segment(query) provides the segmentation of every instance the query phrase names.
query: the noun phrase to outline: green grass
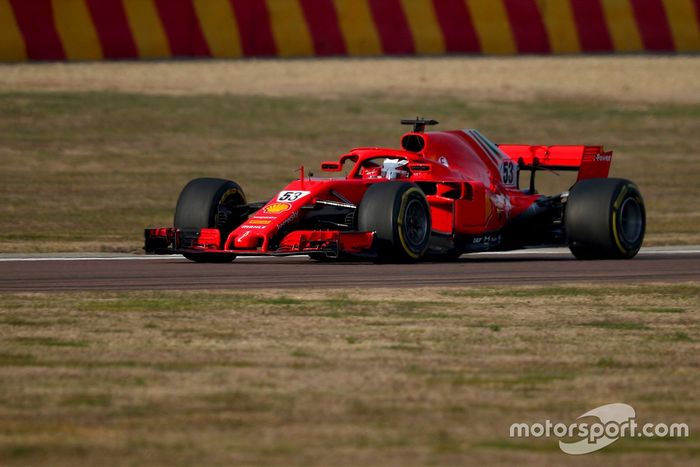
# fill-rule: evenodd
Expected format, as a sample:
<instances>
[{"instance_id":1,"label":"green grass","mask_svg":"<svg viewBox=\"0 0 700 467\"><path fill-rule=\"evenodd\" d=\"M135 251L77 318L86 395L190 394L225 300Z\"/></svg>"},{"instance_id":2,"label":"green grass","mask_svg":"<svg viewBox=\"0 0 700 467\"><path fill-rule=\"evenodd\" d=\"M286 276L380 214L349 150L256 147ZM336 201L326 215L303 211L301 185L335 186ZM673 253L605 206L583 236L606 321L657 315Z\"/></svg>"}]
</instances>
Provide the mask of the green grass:
<instances>
[{"instance_id":1,"label":"green grass","mask_svg":"<svg viewBox=\"0 0 700 467\"><path fill-rule=\"evenodd\" d=\"M596 362L596 366L603 368L624 368L625 365L610 357L604 357L600 359Z\"/></svg>"},{"instance_id":2,"label":"green grass","mask_svg":"<svg viewBox=\"0 0 700 467\"><path fill-rule=\"evenodd\" d=\"M86 347L90 344L85 341L79 340L59 339L51 337L18 337L14 340L23 346L36 346L59 347Z\"/></svg>"},{"instance_id":3,"label":"green grass","mask_svg":"<svg viewBox=\"0 0 700 467\"><path fill-rule=\"evenodd\" d=\"M82 394L78 393L65 398L61 403L63 406L72 407L107 407L111 405L111 396L107 394L92 394L86 393Z\"/></svg>"},{"instance_id":4,"label":"green grass","mask_svg":"<svg viewBox=\"0 0 700 467\"><path fill-rule=\"evenodd\" d=\"M0 355L0 365L7 366L20 366L29 365L33 363L36 359L34 355L23 353L10 353L2 352Z\"/></svg>"},{"instance_id":5,"label":"green grass","mask_svg":"<svg viewBox=\"0 0 700 467\"><path fill-rule=\"evenodd\" d=\"M650 328L646 325L642 323L625 321L598 320L584 323L581 325L604 329L621 330L649 330Z\"/></svg>"},{"instance_id":6,"label":"green grass","mask_svg":"<svg viewBox=\"0 0 700 467\"><path fill-rule=\"evenodd\" d=\"M534 442L530 441L502 440L493 440L491 441L486 441L478 443L476 447L488 449L510 451L541 452L548 452L553 453L557 451L558 447L550 443Z\"/></svg>"},{"instance_id":7,"label":"green grass","mask_svg":"<svg viewBox=\"0 0 700 467\"><path fill-rule=\"evenodd\" d=\"M610 288L584 284L577 286L556 285L550 286L522 287L508 289L507 299L516 298L520 299L548 297L589 299L593 298L608 297L615 293ZM627 286L626 290L631 291L636 295L654 298L695 298L700 295L700 285L692 283L662 285L650 284ZM491 296L497 293L502 288L485 286L485 287L460 289L456 288L447 289L440 292L444 297L453 297L476 298ZM628 311L644 311L666 313L681 312L685 309L679 307L659 306L637 306L625 308Z\"/></svg>"},{"instance_id":8,"label":"green grass","mask_svg":"<svg viewBox=\"0 0 700 467\"><path fill-rule=\"evenodd\" d=\"M438 118L443 128L477 127L496 141L542 144L603 144L616 151L612 174L636 180L647 202L649 224L647 240L649 244L698 243L696 198L700 195L700 182L692 175L700 171L700 159L693 156L700 145L700 105L643 105L557 101L531 102L478 102L451 97L407 96L401 99L379 95L331 99L246 96L154 96L113 93L0 93L0 134L4 167L0 175L0 251L139 251L143 227L170 224L177 193L191 177L218 176L240 182L251 199L265 199L294 177L300 163L315 172L320 161L337 157L352 147L370 145L396 147L403 130L397 120L417 113ZM543 187L553 191L566 189L571 180L542 174Z\"/></svg>"},{"instance_id":9,"label":"green grass","mask_svg":"<svg viewBox=\"0 0 700 467\"><path fill-rule=\"evenodd\" d=\"M670 338L671 340L675 341L686 342L690 342L694 340L688 335L688 333L681 331L676 331Z\"/></svg>"},{"instance_id":10,"label":"green grass","mask_svg":"<svg viewBox=\"0 0 700 467\"><path fill-rule=\"evenodd\" d=\"M683 313L687 311L684 308L674 307L629 307L626 311L632 311L648 313Z\"/></svg>"}]
</instances>

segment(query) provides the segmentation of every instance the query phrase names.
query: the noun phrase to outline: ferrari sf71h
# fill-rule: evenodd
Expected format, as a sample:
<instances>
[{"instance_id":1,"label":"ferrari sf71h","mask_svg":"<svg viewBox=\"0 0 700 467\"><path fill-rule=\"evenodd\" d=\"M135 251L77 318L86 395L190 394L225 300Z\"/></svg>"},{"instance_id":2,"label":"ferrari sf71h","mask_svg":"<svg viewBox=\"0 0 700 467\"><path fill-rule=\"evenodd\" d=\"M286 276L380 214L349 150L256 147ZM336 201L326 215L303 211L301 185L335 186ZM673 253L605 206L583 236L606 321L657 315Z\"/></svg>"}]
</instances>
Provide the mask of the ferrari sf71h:
<instances>
[{"instance_id":1,"label":"ferrari sf71h","mask_svg":"<svg viewBox=\"0 0 700 467\"><path fill-rule=\"evenodd\" d=\"M248 202L241 187L236 182L217 178L198 178L187 183L177 201L173 227L145 229L145 252L159 254L179 253L196 262L228 262L241 255L308 255L313 259L366 258L378 261L406 261L451 259L470 252L566 245L578 259L618 259L635 257L641 246L645 230L645 207L638 188L631 181L608 177L613 153L598 146L573 145L565 146L497 145L476 130L425 131L426 126L438 123L432 120L417 119L401 121L414 127L401 138L401 149L371 147L355 148L335 161L322 162L321 171L346 175L326 178L307 176L303 173L268 201ZM534 187L536 171L578 171L577 180L568 191L552 195L539 194ZM520 187L520 171L531 171L528 187Z\"/></svg>"}]
</instances>

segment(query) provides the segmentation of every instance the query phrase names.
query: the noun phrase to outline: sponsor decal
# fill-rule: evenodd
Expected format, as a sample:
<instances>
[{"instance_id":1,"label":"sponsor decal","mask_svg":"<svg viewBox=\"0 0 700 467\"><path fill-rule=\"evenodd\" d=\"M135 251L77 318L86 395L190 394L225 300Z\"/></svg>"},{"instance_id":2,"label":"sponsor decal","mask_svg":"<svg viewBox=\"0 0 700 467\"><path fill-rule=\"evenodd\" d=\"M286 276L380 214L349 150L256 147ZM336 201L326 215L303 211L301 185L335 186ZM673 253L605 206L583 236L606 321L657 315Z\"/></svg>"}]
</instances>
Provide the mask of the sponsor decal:
<instances>
[{"instance_id":1,"label":"sponsor decal","mask_svg":"<svg viewBox=\"0 0 700 467\"><path fill-rule=\"evenodd\" d=\"M257 214L251 217L254 219L265 219L272 220L276 219L276 216L258 215Z\"/></svg>"},{"instance_id":2,"label":"sponsor decal","mask_svg":"<svg viewBox=\"0 0 700 467\"><path fill-rule=\"evenodd\" d=\"M497 211L502 211L510 209L511 206L510 199L506 196L502 194L495 194L491 199Z\"/></svg>"},{"instance_id":3,"label":"sponsor decal","mask_svg":"<svg viewBox=\"0 0 700 467\"><path fill-rule=\"evenodd\" d=\"M298 200L310 194L310 191L283 191L278 194L277 201L280 202L293 202Z\"/></svg>"},{"instance_id":4,"label":"sponsor decal","mask_svg":"<svg viewBox=\"0 0 700 467\"><path fill-rule=\"evenodd\" d=\"M256 219L254 218L247 221L248 226L249 225L267 225L271 223L271 220L263 219Z\"/></svg>"},{"instance_id":5,"label":"sponsor decal","mask_svg":"<svg viewBox=\"0 0 700 467\"><path fill-rule=\"evenodd\" d=\"M438 158L438 162L442 165L446 167L449 167L449 163L446 157L445 156L441 156Z\"/></svg>"},{"instance_id":6,"label":"sponsor decal","mask_svg":"<svg viewBox=\"0 0 700 467\"><path fill-rule=\"evenodd\" d=\"M264 207L263 210L265 213L274 214L282 213L291 209L291 204L284 202L275 202L277 203L272 203Z\"/></svg>"},{"instance_id":7,"label":"sponsor decal","mask_svg":"<svg viewBox=\"0 0 700 467\"><path fill-rule=\"evenodd\" d=\"M242 229L252 230L265 229L265 226L259 225L254 225L245 224L240 226L241 230Z\"/></svg>"},{"instance_id":8,"label":"sponsor decal","mask_svg":"<svg viewBox=\"0 0 700 467\"><path fill-rule=\"evenodd\" d=\"M480 237L475 237L472 239L472 243L477 245L481 244L486 245L499 244L501 241L501 236L499 235L489 235Z\"/></svg>"},{"instance_id":9,"label":"sponsor decal","mask_svg":"<svg viewBox=\"0 0 700 467\"><path fill-rule=\"evenodd\" d=\"M599 162L610 162L613 156L609 155L596 154L594 157L594 161Z\"/></svg>"},{"instance_id":10,"label":"sponsor decal","mask_svg":"<svg viewBox=\"0 0 700 467\"><path fill-rule=\"evenodd\" d=\"M293 212L289 217L281 222L277 227L278 231L281 230L288 225L296 220L298 216L298 212Z\"/></svg>"}]
</instances>

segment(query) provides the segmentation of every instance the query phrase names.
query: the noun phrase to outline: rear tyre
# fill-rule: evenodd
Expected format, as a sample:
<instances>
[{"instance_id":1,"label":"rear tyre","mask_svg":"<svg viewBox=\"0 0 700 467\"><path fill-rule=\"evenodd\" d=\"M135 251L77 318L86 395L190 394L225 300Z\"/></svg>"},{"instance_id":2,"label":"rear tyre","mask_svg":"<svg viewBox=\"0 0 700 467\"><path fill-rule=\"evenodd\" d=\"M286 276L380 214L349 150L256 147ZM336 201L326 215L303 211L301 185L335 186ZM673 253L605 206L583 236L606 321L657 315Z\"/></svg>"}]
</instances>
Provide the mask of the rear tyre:
<instances>
[{"instance_id":1,"label":"rear tyre","mask_svg":"<svg viewBox=\"0 0 700 467\"><path fill-rule=\"evenodd\" d=\"M199 178L191 181L184 187L178 199L174 219L174 227L184 230L195 230L205 228L215 228L220 231L222 247L229 233L244 221L242 215L246 200L244 193L240 186L233 181L215 178ZM199 262L220 263L233 261L236 255L228 254L184 254L186 258L192 261Z\"/></svg>"},{"instance_id":2,"label":"rear tyre","mask_svg":"<svg viewBox=\"0 0 700 467\"><path fill-rule=\"evenodd\" d=\"M358 231L375 231L375 240L374 247L380 261L415 261L421 258L427 249L430 238L431 226L430 209L424 193L419 187L412 183L400 182L382 182L370 186L364 196L358 209Z\"/></svg>"},{"instance_id":3,"label":"rear tyre","mask_svg":"<svg viewBox=\"0 0 700 467\"><path fill-rule=\"evenodd\" d=\"M646 218L644 203L641 194L634 183L623 179L589 179L577 183L571 188L565 209L565 224L569 248L577 259L625 259L634 257L638 252L642 244L645 232Z\"/></svg>"}]
</instances>

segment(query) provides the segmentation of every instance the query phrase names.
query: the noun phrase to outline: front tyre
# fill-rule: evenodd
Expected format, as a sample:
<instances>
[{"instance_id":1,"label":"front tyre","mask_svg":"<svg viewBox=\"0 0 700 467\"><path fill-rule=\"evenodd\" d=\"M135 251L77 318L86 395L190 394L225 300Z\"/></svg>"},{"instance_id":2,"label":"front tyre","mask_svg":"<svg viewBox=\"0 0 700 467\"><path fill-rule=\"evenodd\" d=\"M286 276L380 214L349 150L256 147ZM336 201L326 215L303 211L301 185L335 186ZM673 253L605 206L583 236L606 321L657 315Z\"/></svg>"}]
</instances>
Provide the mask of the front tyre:
<instances>
[{"instance_id":1,"label":"front tyre","mask_svg":"<svg viewBox=\"0 0 700 467\"><path fill-rule=\"evenodd\" d=\"M218 247L222 247L229 233L244 221L240 213L245 209L246 201L244 193L240 186L233 181L215 178L199 178L190 181L183 189L178 199L174 219L174 226L182 230L196 230L204 228L215 228L219 230L222 244ZM236 257L231 254L220 254L197 253L184 255L190 261L215 263L230 262Z\"/></svg>"},{"instance_id":2,"label":"front tyre","mask_svg":"<svg viewBox=\"0 0 700 467\"><path fill-rule=\"evenodd\" d=\"M374 247L380 261L415 261L421 258L426 252L430 238L431 228L430 208L423 191L415 184L403 182L383 182L374 184L367 189L358 209L358 231L375 231L375 242Z\"/></svg>"},{"instance_id":3,"label":"front tyre","mask_svg":"<svg viewBox=\"0 0 700 467\"><path fill-rule=\"evenodd\" d=\"M622 179L589 179L577 183L571 188L565 209L565 225L569 248L577 259L624 259L634 257L642 246L646 225L646 215L643 199L636 185L630 181Z\"/></svg>"}]
</instances>

